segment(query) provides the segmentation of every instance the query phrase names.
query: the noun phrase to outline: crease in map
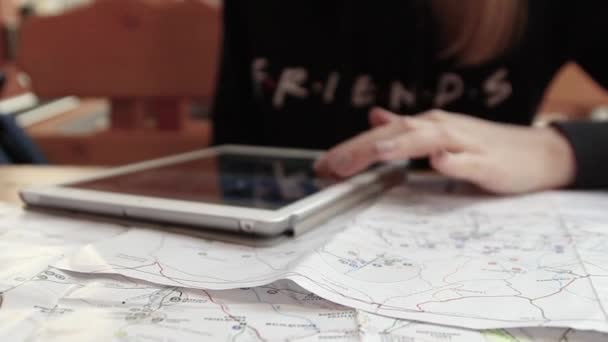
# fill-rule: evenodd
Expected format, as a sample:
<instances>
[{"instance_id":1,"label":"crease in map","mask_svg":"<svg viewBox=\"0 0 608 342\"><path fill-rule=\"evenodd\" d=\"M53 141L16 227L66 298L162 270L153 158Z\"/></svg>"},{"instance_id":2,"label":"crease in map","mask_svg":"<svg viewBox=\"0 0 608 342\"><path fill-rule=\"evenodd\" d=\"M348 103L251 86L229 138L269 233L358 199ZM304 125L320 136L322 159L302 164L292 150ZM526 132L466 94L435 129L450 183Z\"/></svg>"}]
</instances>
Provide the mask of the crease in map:
<instances>
[{"instance_id":1,"label":"crease in map","mask_svg":"<svg viewBox=\"0 0 608 342\"><path fill-rule=\"evenodd\" d=\"M101 241L88 244L69 256L53 263L54 267L68 271L92 274L119 275L165 286L204 290L223 290L263 286L285 279L292 280L304 289L332 302L383 316L472 329L491 329L533 327L557 327L608 332L607 304L608 298L608 195L602 193L550 192L507 198L461 194L445 194L436 187L412 186L396 188L366 210L341 216L306 234L274 245L255 247L197 238L175 232L141 228L130 228Z\"/></svg>"}]
</instances>

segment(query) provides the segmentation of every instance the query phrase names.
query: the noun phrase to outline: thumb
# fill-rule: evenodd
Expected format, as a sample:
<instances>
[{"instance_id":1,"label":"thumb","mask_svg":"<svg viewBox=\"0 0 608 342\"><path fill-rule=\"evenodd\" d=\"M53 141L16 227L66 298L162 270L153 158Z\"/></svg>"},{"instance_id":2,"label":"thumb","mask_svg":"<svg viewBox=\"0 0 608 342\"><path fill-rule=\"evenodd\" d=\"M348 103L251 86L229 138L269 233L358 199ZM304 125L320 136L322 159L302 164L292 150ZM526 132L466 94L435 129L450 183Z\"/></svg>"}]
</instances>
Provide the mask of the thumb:
<instances>
[{"instance_id":1,"label":"thumb","mask_svg":"<svg viewBox=\"0 0 608 342\"><path fill-rule=\"evenodd\" d=\"M375 127L382 126L392 122L400 118L400 116L382 108L378 107L375 107L370 110L369 117L370 126Z\"/></svg>"}]
</instances>

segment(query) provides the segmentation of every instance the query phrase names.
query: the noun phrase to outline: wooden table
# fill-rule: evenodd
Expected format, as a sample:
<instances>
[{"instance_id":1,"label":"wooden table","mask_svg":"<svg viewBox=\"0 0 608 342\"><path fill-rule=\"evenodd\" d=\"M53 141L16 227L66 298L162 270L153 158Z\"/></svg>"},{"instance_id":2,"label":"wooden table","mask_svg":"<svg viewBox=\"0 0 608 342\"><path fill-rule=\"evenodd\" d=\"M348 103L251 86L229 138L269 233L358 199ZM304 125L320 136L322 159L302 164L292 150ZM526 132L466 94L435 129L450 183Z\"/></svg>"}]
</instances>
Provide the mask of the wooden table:
<instances>
[{"instance_id":1,"label":"wooden table","mask_svg":"<svg viewBox=\"0 0 608 342\"><path fill-rule=\"evenodd\" d=\"M67 167L45 166L2 166L0 169L0 202L6 202L18 205L22 203L18 195L18 190L24 186L33 185L39 185L50 184L67 181L80 177L85 177L93 174L102 169L98 167Z\"/></svg>"}]
</instances>

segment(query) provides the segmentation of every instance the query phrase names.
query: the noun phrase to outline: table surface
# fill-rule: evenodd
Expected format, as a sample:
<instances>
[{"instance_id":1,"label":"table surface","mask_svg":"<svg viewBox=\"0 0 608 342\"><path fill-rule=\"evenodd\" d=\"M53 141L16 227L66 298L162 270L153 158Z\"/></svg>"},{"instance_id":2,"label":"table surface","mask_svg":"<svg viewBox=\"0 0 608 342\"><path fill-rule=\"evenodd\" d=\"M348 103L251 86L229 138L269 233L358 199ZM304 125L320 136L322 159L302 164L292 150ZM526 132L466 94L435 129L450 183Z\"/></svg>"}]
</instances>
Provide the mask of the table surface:
<instances>
[{"instance_id":1,"label":"table surface","mask_svg":"<svg viewBox=\"0 0 608 342\"><path fill-rule=\"evenodd\" d=\"M25 186L34 185L41 185L50 184L68 181L76 178L89 176L102 169L99 167L84 167L62 166L2 166L0 169L0 202L6 202L18 205L22 203L18 195L19 189Z\"/></svg>"},{"instance_id":2,"label":"table surface","mask_svg":"<svg viewBox=\"0 0 608 342\"><path fill-rule=\"evenodd\" d=\"M100 167L81 167L49 166L0 166L0 202L6 202L19 205L21 202L18 196L18 191L21 187L31 185L41 185L67 181L77 178L90 176L104 168ZM436 176L432 173L424 172L416 172L414 176L421 177Z\"/></svg>"}]
</instances>

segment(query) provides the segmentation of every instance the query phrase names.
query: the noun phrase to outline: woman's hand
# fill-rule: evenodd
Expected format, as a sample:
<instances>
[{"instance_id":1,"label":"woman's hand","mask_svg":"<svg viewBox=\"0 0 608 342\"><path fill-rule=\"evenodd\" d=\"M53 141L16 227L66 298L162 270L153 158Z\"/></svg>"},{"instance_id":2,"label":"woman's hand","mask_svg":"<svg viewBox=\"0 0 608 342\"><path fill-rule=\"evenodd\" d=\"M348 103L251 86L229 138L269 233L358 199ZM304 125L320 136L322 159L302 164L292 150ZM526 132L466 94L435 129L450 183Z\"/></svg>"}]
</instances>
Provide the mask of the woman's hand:
<instances>
[{"instance_id":1,"label":"woman's hand","mask_svg":"<svg viewBox=\"0 0 608 342\"><path fill-rule=\"evenodd\" d=\"M432 167L440 173L453 178L469 181L489 191L502 194L514 194L568 186L575 178L575 162L572 149L564 137L552 128L534 128L495 123L467 116L435 110L413 117L402 117L377 107L370 112L371 130L364 133L335 147L317 161L315 168L321 174L342 177L347 177L362 171L374 163L381 161L401 160L412 158L429 157Z\"/></svg>"}]
</instances>

